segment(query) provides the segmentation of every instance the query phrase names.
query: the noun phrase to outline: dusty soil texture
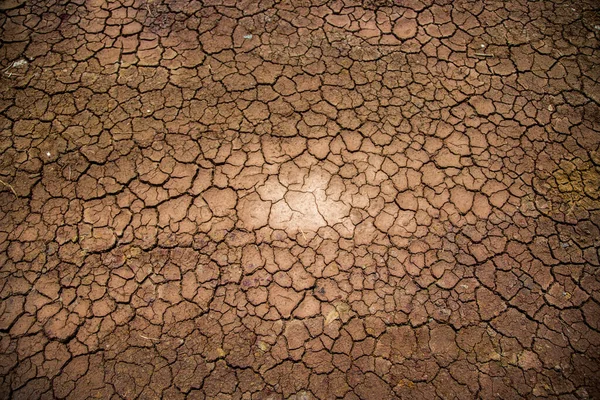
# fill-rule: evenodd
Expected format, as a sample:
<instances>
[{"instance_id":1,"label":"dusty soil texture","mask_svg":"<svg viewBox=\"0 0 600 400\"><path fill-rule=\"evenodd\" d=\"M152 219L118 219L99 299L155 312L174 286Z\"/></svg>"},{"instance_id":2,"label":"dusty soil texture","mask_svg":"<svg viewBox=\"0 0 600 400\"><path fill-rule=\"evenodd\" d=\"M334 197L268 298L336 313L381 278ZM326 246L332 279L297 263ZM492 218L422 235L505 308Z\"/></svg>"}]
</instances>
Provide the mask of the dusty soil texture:
<instances>
[{"instance_id":1,"label":"dusty soil texture","mask_svg":"<svg viewBox=\"0 0 600 400\"><path fill-rule=\"evenodd\" d=\"M0 0L0 39L0 398L31 399L488 399L499 398L600 399L600 13L596 1L437 1L427 0L307 1L84 0L66 1Z\"/></svg>"}]
</instances>

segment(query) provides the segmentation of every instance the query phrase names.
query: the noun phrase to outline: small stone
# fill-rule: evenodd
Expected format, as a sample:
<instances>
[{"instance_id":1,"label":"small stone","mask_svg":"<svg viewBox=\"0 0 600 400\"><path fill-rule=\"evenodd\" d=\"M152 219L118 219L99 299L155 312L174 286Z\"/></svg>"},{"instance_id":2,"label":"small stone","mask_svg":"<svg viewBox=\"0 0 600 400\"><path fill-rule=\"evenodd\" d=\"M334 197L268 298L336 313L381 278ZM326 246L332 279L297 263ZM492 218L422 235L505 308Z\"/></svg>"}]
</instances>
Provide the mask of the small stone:
<instances>
[{"instance_id":1,"label":"small stone","mask_svg":"<svg viewBox=\"0 0 600 400\"><path fill-rule=\"evenodd\" d=\"M20 59L18 60L13 62L11 67L16 68L23 66L26 66L28 63L28 61L24 59Z\"/></svg>"}]
</instances>

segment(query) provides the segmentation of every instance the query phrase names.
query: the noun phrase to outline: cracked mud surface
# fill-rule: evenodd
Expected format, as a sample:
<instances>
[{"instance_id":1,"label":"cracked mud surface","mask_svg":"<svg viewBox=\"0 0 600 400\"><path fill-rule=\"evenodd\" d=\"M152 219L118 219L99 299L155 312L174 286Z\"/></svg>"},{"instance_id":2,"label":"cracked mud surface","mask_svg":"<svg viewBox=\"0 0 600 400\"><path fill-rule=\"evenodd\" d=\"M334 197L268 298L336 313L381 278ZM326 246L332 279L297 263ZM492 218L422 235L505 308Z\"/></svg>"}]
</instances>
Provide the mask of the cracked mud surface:
<instances>
[{"instance_id":1,"label":"cracked mud surface","mask_svg":"<svg viewBox=\"0 0 600 400\"><path fill-rule=\"evenodd\" d=\"M0 23L2 73L0 91L0 398L223 399L344 399L600 398L600 102L599 15L593 1L341 1L213 1L153 0L42 2L2 0Z\"/></svg>"}]
</instances>

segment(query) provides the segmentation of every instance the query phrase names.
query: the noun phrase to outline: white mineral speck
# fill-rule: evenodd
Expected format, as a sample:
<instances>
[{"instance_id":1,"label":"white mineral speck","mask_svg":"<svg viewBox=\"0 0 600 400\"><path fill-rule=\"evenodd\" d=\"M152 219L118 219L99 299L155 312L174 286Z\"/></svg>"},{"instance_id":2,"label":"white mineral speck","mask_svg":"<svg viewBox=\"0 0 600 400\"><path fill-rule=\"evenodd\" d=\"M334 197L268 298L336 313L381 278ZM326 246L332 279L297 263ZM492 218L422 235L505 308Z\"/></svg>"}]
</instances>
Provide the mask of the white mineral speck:
<instances>
[{"instance_id":1,"label":"white mineral speck","mask_svg":"<svg viewBox=\"0 0 600 400\"><path fill-rule=\"evenodd\" d=\"M27 60L23 59L19 59L21 60L14 61L12 65L14 67L18 67L23 66L28 64Z\"/></svg>"}]
</instances>

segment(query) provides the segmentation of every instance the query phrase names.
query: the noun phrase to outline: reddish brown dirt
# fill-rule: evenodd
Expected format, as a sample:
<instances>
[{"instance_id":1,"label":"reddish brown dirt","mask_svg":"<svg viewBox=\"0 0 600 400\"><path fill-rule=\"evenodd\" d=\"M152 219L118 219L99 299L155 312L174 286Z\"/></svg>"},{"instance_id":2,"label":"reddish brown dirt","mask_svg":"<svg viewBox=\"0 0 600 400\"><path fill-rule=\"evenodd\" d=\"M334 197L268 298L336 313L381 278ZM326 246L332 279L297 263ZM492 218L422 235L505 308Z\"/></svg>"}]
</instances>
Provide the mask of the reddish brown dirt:
<instances>
[{"instance_id":1,"label":"reddish brown dirt","mask_svg":"<svg viewBox=\"0 0 600 400\"><path fill-rule=\"evenodd\" d=\"M228 399L422 399L521 398L600 399L600 16L595 1L436 1L429 0L303 1L86 0L32 1L0 0L1 76L0 101L0 397L20 399Z\"/></svg>"}]
</instances>

